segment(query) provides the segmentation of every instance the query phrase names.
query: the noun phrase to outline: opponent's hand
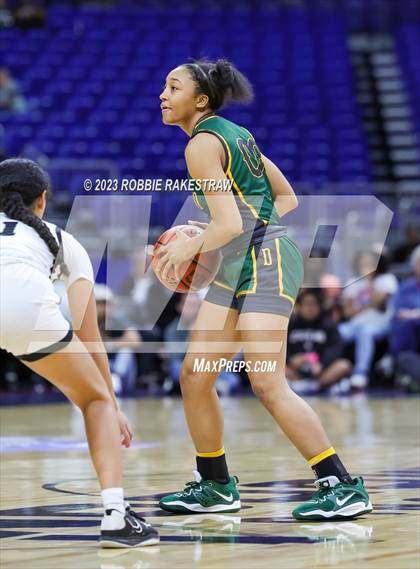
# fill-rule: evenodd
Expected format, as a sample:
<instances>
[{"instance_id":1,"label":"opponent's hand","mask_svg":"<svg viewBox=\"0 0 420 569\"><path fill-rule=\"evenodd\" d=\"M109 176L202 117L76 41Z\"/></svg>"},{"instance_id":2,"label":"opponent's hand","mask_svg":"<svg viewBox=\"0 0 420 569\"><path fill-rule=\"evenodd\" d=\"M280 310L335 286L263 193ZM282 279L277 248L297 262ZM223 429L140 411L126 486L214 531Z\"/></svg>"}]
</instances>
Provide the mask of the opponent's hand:
<instances>
[{"instance_id":1,"label":"opponent's hand","mask_svg":"<svg viewBox=\"0 0 420 569\"><path fill-rule=\"evenodd\" d=\"M118 418L121 437L121 445L127 448L130 446L133 436L132 430L129 422L127 418L121 410L117 410Z\"/></svg>"}]
</instances>

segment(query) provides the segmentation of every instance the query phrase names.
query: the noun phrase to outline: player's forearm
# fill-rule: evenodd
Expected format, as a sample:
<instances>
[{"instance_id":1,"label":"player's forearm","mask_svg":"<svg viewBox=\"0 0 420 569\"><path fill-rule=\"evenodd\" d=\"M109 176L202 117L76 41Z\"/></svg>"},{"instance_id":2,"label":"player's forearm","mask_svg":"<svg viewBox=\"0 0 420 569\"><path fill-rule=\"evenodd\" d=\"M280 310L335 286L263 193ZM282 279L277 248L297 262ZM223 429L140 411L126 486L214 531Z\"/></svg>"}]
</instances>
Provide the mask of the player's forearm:
<instances>
[{"instance_id":1,"label":"player's forearm","mask_svg":"<svg viewBox=\"0 0 420 569\"><path fill-rule=\"evenodd\" d=\"M187 245L189 247L192 257L199 251L204 252L214 250L224 246L242 233L242 229L238 226L233 226L228 223L224 223L212 220L203 233L195 237L191 238Z\"/></svg>"},{"instance_id":2,"label":"player's forearm","mask_svg":"<svg viewBox=\"0 0 420 569\"><path fill-rule=\"evenodd\" d=\"M298 206L298 199L293 195L288 196L279 196L275 199L274 203L276 210L280 217L285 215L294 209Z\"/></svg>"}]
</instances>

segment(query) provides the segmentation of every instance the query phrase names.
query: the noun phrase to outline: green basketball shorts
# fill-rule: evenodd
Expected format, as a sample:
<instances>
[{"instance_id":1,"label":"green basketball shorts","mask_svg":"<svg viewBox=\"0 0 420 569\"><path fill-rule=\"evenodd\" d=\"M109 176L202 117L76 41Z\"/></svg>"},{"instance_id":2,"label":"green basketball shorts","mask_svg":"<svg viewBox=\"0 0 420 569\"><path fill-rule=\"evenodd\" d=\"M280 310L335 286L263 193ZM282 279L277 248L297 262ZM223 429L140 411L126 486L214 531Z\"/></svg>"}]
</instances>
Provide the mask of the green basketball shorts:
<instances>
[{"instance_id":1,"label":"green basketball shorts","mask_svg":"<svg viewBox=\"0 0 420 569\"><path fill-rule=\"evenodd\" d=\"M205 300L212 303L236 309L239 313L256 312L275 314L289 317L291 313L300 288L303 282L303 258L295 242L286 235L255 244L251 243L247 251L239 251L224 258L221 266L206 296Z\"/></svg>"}]
</instances>

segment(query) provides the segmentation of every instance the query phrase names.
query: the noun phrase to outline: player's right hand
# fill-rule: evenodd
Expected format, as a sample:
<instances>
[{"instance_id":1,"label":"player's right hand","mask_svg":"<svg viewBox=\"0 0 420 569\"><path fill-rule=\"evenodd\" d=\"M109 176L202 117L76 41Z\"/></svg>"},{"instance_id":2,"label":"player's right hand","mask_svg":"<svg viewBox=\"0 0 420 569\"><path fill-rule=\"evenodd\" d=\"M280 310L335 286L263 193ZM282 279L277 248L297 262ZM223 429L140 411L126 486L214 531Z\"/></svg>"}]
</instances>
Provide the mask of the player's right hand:
<instances>
[{"instance_id":1,"label":"player's right hand","mask_svg":"<svg viewBox=\"0 0 420 569\"><path fill-rule=\"evenodd\" d=\"M188 220L188 224L197 226L205 230L209 224L208 223L196 221Z\"/></svg>"},{"instance_id":2,"label":"player's right hand","mask_svg":"<svg viewBox=\"0 0 420 569\"><path fill-rule=\"evenodd\" d=\"M133 433L129 422L127 418L124 413L120 410L118 410L118 416L121 438L121 443L124 447L128 448L130 445L133 437Z\"/></svg>"}]
</instances>

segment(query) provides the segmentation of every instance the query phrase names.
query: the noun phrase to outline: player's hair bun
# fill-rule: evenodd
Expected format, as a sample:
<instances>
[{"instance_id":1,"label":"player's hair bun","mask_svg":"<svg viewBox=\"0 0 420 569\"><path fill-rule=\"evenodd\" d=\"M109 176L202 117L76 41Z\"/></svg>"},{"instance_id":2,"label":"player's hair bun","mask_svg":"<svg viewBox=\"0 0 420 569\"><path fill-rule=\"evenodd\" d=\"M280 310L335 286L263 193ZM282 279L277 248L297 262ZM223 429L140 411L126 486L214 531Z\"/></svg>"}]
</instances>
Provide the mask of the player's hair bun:
<instances>
[{"instance_id":1,"label":"player's hair bun","mask_svg":"<svg viewBox=\"0 0 420 569\"><path fill-rule=\"evenodd\" d=\"M245 103L250 102L253 98L253 89L247 78L227 59L221 58L215 62L211 62L206 59L200 59L191 64L185 65L190 71L195 82L200 92L205 93L209 98L209 107L213 110L217 110L231 102Z\"/></svg>"},{"instance_id":2,"label":"player's hair bun","mask_svg":"<svg viewBox=\"0 0 420 569\"><path fill-rule=\"evenodd\" d=\"M214 83L222 88L227 89L231 88L234 81L234 76L231 64L225 59L220 59L215 62L213 67L209 71L209 77Z\"/></svg>"}]
</instances>

